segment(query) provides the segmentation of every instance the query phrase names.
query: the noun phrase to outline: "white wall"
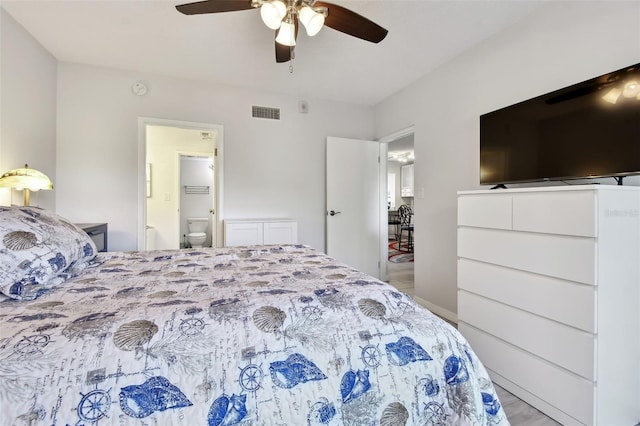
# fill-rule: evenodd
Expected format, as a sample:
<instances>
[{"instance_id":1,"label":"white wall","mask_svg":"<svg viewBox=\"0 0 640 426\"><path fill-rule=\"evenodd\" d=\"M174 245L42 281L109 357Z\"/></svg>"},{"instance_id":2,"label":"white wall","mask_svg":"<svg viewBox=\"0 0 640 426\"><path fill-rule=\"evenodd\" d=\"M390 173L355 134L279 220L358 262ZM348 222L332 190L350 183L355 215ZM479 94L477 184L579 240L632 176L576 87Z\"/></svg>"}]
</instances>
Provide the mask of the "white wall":
<instances>
[{"instance_id":1,"label":"white wall","mask_svg":"<svg viewBox=\"0 0 640 426\"><path fill-rule=\"evenodd\" d=\"M49 176L54 183L54 191L41 191L32 194L31 204L55 211L55 192L57 188L56 169L56 141L55 137L56 119L56 84L57 60L46 50L7 13L0 7L0 174L13 169L23 167L25 163ZM0 189L0 205L7 205L11 203L11 192L7 189ZM13 203L22 205L22 192L15 191L13 195Z\"/></svg>"},{"instance_id":2,"label":"white wall","mask_svg":"<svg viewBox=\"0 0 640 426\"><path fill-rule=\"evenodd\" d=\"M300 242L325 250L325 156L326 136L332 135L350 138L371 138L373 134L373 108L309 99L309 114L298 114L298 98L208 83L60 62L58 70L58 135L57 157L58 177L56 199L59 212L73 220L89 222L109 222L110 250L131 250L137 247L137 222L138 190L138 161L137 120L139 116L224 125L224 218L259 217L289 217L298 220ZM251 118L251 105L281 107L281 121ZM137 80L144 80L150 89L144 97L133 96L129 87Z\"/></svg>"},{"instance_id":3,"label":"white wall","mask_svg":"<svg viewBox=\"0 0 640 426\"><path fill-rule=\"evenodd\" d=\"M640 62L640 2L549 2L525 20L485 41L379 104L375 109L376 136L381 137L415 124L415 173L416 191L424 187L425 198L415 197L415 281L415 294L434 305L434 311L454 318L457 311L456 240L456 191L479 188L479 116L484 113ZM639 179L628 179L625 184L640 184Z\"/></svg>"}]
</instances>

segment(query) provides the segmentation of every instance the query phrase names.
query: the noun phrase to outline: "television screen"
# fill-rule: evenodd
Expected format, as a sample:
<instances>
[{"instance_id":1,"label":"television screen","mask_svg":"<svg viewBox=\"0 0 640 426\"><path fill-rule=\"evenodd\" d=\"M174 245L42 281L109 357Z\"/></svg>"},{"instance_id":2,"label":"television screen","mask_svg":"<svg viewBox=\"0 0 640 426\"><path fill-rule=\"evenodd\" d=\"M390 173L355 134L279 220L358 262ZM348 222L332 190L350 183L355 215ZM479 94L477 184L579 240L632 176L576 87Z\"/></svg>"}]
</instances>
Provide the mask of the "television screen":
<instances>
[{"instance_id":1,"label":"television screen","mask_svg":"<svg viewBox=\"0 0 640 426\"><path fill-rule=\"evenodd\" d=\"M486 114L480 116L480 184L494 184L634 175L640 173L640 63L620 70Z\"/></svg>"}]
</instances>

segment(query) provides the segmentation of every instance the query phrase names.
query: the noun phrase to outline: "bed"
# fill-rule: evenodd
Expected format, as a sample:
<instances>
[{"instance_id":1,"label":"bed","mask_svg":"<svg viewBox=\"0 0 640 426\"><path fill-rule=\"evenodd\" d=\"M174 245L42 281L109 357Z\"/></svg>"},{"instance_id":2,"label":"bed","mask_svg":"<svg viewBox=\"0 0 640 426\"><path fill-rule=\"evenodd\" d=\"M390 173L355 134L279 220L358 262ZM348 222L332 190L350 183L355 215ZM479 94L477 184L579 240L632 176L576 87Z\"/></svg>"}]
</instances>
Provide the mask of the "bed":
<instances>
[{"instance_id":1,"label":"bed","mask_svg":"<svg viewBox=\"0 0 640 426\"><path fill-rule=\"evenodd\" d=\"M0 290L0 424L5 425L377 425L505 425L509 424L486 370L464 338L454 328L394 288L305 245L98 253L85 233L56 214L33 207L0 207Z\"/></svg>"}]
</instances>

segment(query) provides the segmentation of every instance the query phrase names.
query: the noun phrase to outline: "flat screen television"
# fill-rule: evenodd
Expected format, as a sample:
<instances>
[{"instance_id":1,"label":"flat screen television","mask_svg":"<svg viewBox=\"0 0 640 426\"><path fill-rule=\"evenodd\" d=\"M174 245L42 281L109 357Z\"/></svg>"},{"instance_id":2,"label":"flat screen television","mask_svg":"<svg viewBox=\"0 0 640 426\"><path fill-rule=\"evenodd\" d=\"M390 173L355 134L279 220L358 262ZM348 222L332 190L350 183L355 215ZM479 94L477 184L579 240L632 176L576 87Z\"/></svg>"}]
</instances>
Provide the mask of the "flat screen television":
<instances>
[{"instance_id":1,"label":"flat screen television","mask_svg":"<svg viewBox=\"0 0 640 426\"><path fill-rule=\"evenodd\" d=\"M480 116L480 184L500 184L607 177L615 177L620 184L624 176L640 174L640 63L513 105Z\"/></svg>"}]
</instances>

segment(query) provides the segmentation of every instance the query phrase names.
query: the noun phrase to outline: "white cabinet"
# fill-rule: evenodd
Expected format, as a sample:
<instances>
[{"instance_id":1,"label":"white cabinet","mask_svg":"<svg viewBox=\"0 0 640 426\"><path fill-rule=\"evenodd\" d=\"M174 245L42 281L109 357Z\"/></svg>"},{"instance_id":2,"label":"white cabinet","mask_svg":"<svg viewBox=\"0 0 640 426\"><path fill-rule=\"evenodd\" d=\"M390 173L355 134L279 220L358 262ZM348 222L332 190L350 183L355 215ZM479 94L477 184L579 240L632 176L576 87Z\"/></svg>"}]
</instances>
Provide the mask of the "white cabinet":
<instances>
[{"instance_id":1,"label":"white cabinet","mask_svg":"<svg viewBox=\"0 0 640 426\"><path fill-rule=\"evenodd\" d=\"M235 246L258 245L287 244L297 244L297 221L289 219L235 219L231 220L225 220L224 225L225 247Z\"/></svg>"},{"instance_id":2,"label":"white cabinet","mask_svg":"<svg viewBox=\"0 0 640 426\"><path fill-rule=\"evenodd\" d=\"M485 191L464 191L458 193L458 307L459 329L479 355L495 382L564 425L636 425L640 419L640 187L592 185L567 187L527 188Z\"/></svg>"},{"instance_id":3,"label":"white cabinet","mask_svg":"<svg viewBox=\"0 0 640 426\"><path fill-rule=\"evenodd\" d=\"M403 165L401 168L401 197L414 197L414 164L409 165Z\"/></svg>"}]
</instances>

